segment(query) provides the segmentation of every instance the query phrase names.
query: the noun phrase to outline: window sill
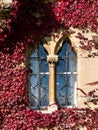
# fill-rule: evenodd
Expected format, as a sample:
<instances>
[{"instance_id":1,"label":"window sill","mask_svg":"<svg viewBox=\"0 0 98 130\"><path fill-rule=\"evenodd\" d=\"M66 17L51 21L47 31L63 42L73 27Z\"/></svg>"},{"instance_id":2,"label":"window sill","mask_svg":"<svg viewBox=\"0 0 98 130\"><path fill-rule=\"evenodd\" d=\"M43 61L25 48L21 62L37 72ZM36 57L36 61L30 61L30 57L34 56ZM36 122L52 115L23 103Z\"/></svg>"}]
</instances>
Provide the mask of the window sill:
<instances>
[{"instance_id":1,"label":"window sill","mask_svg":"<svg viewBox=\"0 0 98 130\"><path fill-rule=\"evenodd\" d=\"M59 108L57 104L53 104L51 105L50 105L46 108L48 109L38 110L37 111L37 112L41 112L43 114L50 114L55 111L59 109L57 108ZM66 107L62 107L65 108L74 108L76 106L64 106Z\"/></svg>"},{"instance_id":2,"label":"window sill","mask_svg":"<svg viewBox=\"0 0 98 130\"><path fill-rule=\"evenodd\" d=\"M50 105L46 108L48 109L42 110L37 110L37 112L40 112L44 114L50 114L55 111L58 110L58 105L57 104L54 104Z\"/></svg>"}]
</instances>

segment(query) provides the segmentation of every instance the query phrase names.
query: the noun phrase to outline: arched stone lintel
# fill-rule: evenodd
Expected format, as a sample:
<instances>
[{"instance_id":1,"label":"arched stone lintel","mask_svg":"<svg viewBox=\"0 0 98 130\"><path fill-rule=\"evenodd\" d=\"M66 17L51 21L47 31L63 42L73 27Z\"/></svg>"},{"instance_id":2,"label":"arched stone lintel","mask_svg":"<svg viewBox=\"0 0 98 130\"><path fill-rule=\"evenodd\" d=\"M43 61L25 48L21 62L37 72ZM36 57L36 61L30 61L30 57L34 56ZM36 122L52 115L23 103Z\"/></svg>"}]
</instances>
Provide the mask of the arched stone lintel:
<instances>
[{"instance_id":1,"label":"arched stone lintel","mask_svg":"<svg viewBox=\"0 0 98 130\"><path fill-rule=\"evenodd\" d=\"M49 55L51 51L49 45L49 43L45 38L43 39L42 40L43 45Z\"/></svg>"},{"instance_id":2,"label":"arched stone lintel","mask_svg":"<svg viewBox=\"0 0 98 130\"><path fill-rule=\"evenodd\" d=\"M71 48L72 47L74 52L77 54L78 52L78 47L76 47L76 38L74 36L74 38L65 34L65 35L62 36L58 41L55 48L55 53L56 55L62 46L64 41L68 41L69 44L71 44ZM78 46L78 43L77 44Z\"/></svg>"},{"instance_id":3,"label":"arched stone lintel","mask_svg":"<svg viewBox=\"0 0 98 130\"><path fill-rule=\"evenodd\" d=\"M57 54L59 50L60 50L62 46L64 41L69 38L67 37L69 36L65 35L61 37L56 44L56 46L54 52L56 54Z\"/></svg>"},{"instance_id":4,"label":"arched stone lintel","mask_svg":"<svg viewBox=\"0 0 98 130\"><path fill-rule=\"evenodd\" d=\"M58 51L60 50L62 46L64 41L68 41L71 45L74 51L77 52L77 49L74 44L76 42L72 40L74 39L71 39L71 37L65 34L65 35L59 37L58 40L56 37L56 40L53 40L52 36L44 38L43 40L42 38L42 42L44 47L48 53L48 55L57 55Z\"/></svg>"}]
</instances>

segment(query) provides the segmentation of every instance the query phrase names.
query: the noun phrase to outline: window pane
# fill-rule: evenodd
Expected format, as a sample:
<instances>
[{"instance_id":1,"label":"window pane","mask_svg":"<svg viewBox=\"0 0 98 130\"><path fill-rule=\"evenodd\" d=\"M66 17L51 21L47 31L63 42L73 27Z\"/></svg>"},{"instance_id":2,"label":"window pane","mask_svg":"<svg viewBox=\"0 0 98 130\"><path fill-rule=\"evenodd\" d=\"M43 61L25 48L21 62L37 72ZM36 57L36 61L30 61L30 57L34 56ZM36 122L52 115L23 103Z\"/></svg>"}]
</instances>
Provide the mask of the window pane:
<instances>
[{"instance_id":1,"label":"window pane","mask_svg":"<svg viewBox=\"0 0 98 130\"><path fill-rule=\"evenodd\" d=\"M48 84L49 80L49 70L46 57L47 57L47 54L42 45L39 45L37 50L35 50L29 58L30 68L32 70L32 74L30 76L30 93L29 95L30 99L29 97L30 101L30 105L32 109L41 109L46 106L48 105L48 92L49 94L48 86L49 82Z\"/></svg>"},{"instance_id":2,"label":"window pane","mask_svg":"<svg viewBox=\"0 0 98 130\"><path fill-rule=\"evenodd\" d=\"M49 93L48 87L49 75L42 75L40 78L41 82L40 87L41 94L40 92L41 105L42 106L47 106L48 104L48 91Z\"/></svg>"},{"instance_id":3,"label":"window pane","mask_svg":"<svg viewBox=\"0 0 98 130\"><path fill-rule=\"evenodd\" d=\"M39 64L40 72L49 72L48 64L47 63L47 59L46 58L42 58L42 60L41 58Z\"/></svg>"},{"instance_id":4,"label":"window pane","mask_svg":"<svg viewBox=\"0 0 98 130\"><path fill-rule=\"evenodd\" d=\"M76 72L76 56L75 51L74 53L71 49L71 51L68 55L68 60L67 65L68 63L67 67L68 65L68 71L71 72Z\"/></svg>"},{"instance_id":5,"label":"window pane","mask_svg":"<svg viewBox=\"0 0 98 130\"><path fill-rule=\"evenodd\" d=\"M41 43L38 48L38 54L40 58L44 57L45 59L47 57L47 53L43 47L43 45Z\"/></svg>"},{"instance_id":6,"label":"window pane","mask_svg":"<svg viewBox=\"0 0 98 130\"><path fill-rule=\"evenodd\" d=\"M57 73L62 72L66 72L67 70L65 64L66 60L65 62L66 58L64 60L64 57L60 57L57 59L59 59L57 64L57 68L55 69L57 69Z\"/></svg>"},{"instance_id":7,"label":"window pane","mask_svg":"<svg viewBox=\"0 0 98 130\"><path fill-rule=\"evenodd\" d=\"M71 44L65 43L64 43L62 48L58 54L59 58L59 60L57 66L57 76L56 80L57 84L57 97L58 103L62 106L70 106L74 105L74 99L75 101L74 96L75 89L76 77L76 73L73 72L76 72L76 54L72 49L70 45Z\"/></svg>"}]
</instances>

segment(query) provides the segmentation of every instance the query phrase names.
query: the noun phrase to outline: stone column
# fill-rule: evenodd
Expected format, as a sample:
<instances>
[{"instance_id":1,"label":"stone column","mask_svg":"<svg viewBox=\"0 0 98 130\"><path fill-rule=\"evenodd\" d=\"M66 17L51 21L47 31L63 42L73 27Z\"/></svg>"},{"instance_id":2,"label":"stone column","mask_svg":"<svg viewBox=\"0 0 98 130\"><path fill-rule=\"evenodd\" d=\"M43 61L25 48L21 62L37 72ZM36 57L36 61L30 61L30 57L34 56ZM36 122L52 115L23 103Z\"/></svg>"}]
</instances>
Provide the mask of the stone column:
<instances>
[{"instance_id":1,"label":"stone column","mask_svg":"<svg viewBox=\"0 0 98 130\"><path fill-rule=\"evenodd\" d=\"M55 71L56 67L56 64L58 60L58 56L56 55L49 55L48 54L47 59L49 66L49 106L53 106L56 105L56 69Z\"/></svg>"}]
</instances>

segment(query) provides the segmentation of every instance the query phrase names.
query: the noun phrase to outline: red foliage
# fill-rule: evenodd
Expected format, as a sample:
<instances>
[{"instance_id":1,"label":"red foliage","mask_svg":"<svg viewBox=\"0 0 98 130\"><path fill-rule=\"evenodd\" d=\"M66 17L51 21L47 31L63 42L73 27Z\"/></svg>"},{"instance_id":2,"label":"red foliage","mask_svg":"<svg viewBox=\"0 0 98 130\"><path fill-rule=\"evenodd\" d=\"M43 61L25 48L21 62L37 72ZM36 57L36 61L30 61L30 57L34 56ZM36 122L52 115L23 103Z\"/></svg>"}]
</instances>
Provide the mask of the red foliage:
<instances>
[{"instance_id":1,"label":"red foliage","mask_svg":"<svg viewBox=\"0 0 98 130\"><path fill-rule=\"evenodd\" d=\"M64 129L69 128L74 129L79 126L85 126L89 129L98 128L98 109L93 110L89 109L83 109L83 110L75 108L71 109L62 109L55 112L51 114L44 114L28 109L29 104L28 100L27 91L26 85L27 81L28 72L24 66L21 66L21 63L25 61L25 54L27 46L31 44L34 40L39 39L44 36L49 34L52 31L54 31L60 28L64 28L68 31L69 27L73 26L74 27L84 28L88 27L92 30L98 33L98 0L78 0L78 2L75 0L63 1L65 0L58 0L51 2L45 2L45 0L13 0L13 8L11 9L10 16L6 16L5 19L0 21L0 129L3 130L36 130L36 126L44 128L44 127L51 128L55 126L59 129L66 130ZM84 38L79 35L82 39Z\"/></svg>"},{"instance_id":2,"label":"red foliage","mask_svg":"<svg viewBox=\"0 0 98 130\"><path fill-rule=\"evenodd\" d=\"M98 0L77 0L79 1L73 0L67 0L69 1L61 0L53 0L50 2L45 1L47 0L39 0L41 1L35 0L13 0L13 5L11 10L10 11L10 17L6 16L6 19L5 26L0 26L0 37L1 41L7 37L8 37L12 40L24 41L28 42L28 39L31 43L35 38L36 40L44 36L49 35L51 32L56 30L62 28L68 31L69 27L71 27L83 29L89 28L91 30L97 33L98 33Z\"/></svg>"}]
</instances>

